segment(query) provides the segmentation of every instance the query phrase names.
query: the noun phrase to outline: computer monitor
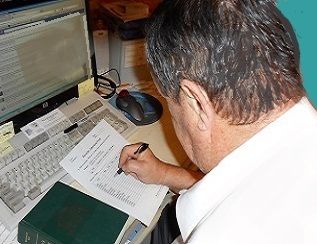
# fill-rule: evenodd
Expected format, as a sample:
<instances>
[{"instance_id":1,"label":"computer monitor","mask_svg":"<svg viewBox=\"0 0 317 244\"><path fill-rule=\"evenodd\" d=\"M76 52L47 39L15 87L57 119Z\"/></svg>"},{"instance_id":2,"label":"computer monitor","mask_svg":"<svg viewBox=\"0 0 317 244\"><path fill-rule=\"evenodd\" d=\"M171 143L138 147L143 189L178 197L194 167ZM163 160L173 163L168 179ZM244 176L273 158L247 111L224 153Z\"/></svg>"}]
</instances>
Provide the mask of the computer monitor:
<instances>
[{"instance_id":1,"label":"computer monitor","mask_svg":"<svg viewBox=\"0 0 317 244\"><path fill-rule=\"evenodd\" d=\"M50 111L71 98L78 95L78 84L92 77L95 68L94 53L89 28L87 14L88 0L45 0L6 0L0 2L0 125L13 120L15 131L19 131L22 126Z\"/></svg>"}]
</instances>

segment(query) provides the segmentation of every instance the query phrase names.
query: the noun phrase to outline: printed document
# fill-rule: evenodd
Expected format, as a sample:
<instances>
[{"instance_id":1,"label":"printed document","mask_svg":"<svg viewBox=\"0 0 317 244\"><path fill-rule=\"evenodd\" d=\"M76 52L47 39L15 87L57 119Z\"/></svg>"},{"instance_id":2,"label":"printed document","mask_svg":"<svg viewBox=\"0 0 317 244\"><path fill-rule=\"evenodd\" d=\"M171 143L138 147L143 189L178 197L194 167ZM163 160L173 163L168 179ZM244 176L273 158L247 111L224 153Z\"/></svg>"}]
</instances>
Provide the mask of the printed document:
<instances>
[{"instance_id":1,"label":"printed document","mask_svg":"<svg viewBox=\"0 0 317 244\"><path fill-rule=\"evenodd\" d=\"M21 128L21 131L29 138L27 139L32 139L39 135L50 128L62 121L66 119L66 116L58 109L56 109L39 118L33 121Z\"/></svg>"},{"instance_id":2,"label":"printed document","mask_svg":"<svg viewBox=\"0 0 317 244\"><path fill-rule=\"evenodd\" d=\"M123 173L117 174L120 153L122 149L128 142L103 119L61 162L62 167L76 180L84 187L93 194L94 197L122 211L139 220L146 225L149 225L169 189L165 186L145 184L130 176Z\"/></svg>"}]
</instances>

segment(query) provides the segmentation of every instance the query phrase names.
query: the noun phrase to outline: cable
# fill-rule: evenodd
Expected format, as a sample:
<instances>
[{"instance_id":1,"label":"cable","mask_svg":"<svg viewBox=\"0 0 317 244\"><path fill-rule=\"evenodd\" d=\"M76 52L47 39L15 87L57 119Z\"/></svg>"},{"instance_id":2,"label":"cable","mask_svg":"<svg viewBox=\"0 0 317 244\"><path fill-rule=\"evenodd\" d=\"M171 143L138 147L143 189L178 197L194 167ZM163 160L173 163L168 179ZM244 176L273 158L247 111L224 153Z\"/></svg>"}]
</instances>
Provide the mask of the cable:
<instances>
[{"instance_id":1,"label":"cable","mask_svg":"<svg viewBox=\"0 0 317 244\"><path fill-rule=\"evenodd\" d=\"M97 75L98 82L97 83L96 90L99 95L105 99L111 98L116 92L116 90L121 84L121 79L119 73L116 69L112 68L113 69L108 70ZM111 78L104 76L112 71L115 71L117 75L118 81L118 83L114 82ZM100 91L100 88L102 88L110 90L110 92L106 94L103 93L105 92ZM103 81L100 81L101 80Z\"/></svg>"},{"instance_id":2,"label":"cable","mask_svg":"<svg viewBox=\"0 0 317 244\"><path fill-rule=\"evenodd\" d=\"M98 77L102 77L107 74L111 72L111 71L115 71L117 75L118 80L118 84L116 84L117 89L121 84L121 80L120 75L117 69L113 68L111 69L110 69L101 73L96 76Z\"/></svg>"}]
</instances>

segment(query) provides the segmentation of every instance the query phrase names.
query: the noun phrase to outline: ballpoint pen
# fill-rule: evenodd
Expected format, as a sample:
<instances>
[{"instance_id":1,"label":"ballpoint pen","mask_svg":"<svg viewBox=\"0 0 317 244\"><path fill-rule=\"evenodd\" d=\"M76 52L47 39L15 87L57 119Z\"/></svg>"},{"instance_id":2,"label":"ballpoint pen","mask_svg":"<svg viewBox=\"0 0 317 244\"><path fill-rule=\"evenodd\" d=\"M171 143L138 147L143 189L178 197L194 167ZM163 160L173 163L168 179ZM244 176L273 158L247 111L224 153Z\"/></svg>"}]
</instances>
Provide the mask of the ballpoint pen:
<instances>
[{"instance_id":1,"label":"ballpoint pen","mask_svg":"<svg viewBox=\"0 0 317 244\"><path fill-rule=\"evenodd\" d=\"M66 134L77 128L78 126L86 121L87 121L88 117L87 115L86 117L85 117L78 121L73 124L64 130L65 135Z\"/></svg>"},{"instance_id":2,"label":"ballpoint pen","mask_svg":"<svg viewBox=\"0 0 317 244\"><path fill-rule=\"evenodd\" d=\"M149 144L145 143L142 143L137 149L134 153L134 155L138 155L140 154L148 148ZM123 171L122 168L119 168L116 173L116 175L120 175Z\"/></svg>"}]
</instances>

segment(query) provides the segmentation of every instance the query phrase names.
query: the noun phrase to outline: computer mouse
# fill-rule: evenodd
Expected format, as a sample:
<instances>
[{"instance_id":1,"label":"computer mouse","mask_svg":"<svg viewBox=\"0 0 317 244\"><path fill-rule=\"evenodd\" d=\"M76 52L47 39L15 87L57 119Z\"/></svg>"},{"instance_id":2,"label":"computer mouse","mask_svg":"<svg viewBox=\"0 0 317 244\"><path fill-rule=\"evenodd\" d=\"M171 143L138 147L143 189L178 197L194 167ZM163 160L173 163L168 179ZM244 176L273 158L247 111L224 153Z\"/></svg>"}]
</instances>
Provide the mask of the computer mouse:
<instances>
[{"instance_id":1,"label":"computer mouse","mask_svg":"<svg viewBox=\"0 0 317 244\"><path fill-rule=\"evenodd\" d=\"M133 96L126 90L121 90L118 95L116 99L116 107L127 113L131 116L137 121L142 121L144 118L144 111L140 103L136 100L134 96Z\"/></svg>"}]
</instances>

